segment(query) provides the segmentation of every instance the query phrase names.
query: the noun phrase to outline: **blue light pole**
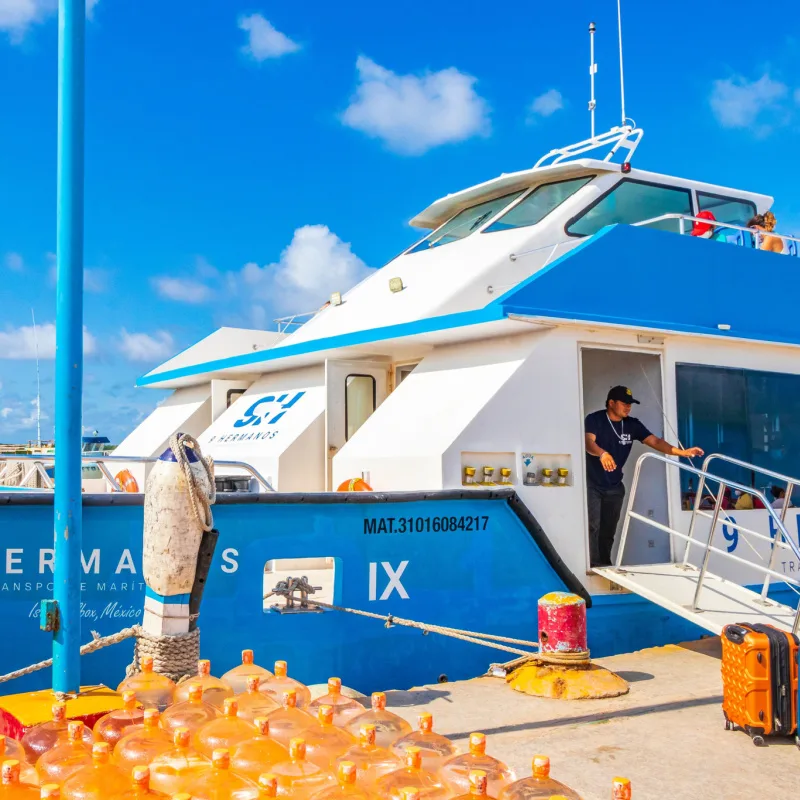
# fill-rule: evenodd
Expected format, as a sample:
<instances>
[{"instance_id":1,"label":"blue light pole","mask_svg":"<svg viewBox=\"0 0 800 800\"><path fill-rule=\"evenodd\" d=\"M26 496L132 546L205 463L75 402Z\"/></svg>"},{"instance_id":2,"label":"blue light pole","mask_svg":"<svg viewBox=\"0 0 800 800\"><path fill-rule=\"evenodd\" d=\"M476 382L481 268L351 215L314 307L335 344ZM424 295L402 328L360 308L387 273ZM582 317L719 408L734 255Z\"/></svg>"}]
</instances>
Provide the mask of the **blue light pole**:
<instances>
[{"instance_id":1,"label":"blue light pole","mask_svg":"<svg viewBox=\"0 0 800 800\"><path fill-rule=\"evenodd\" d=\"M55 692L74 693L80 689L80 648L81 640L80 599L82 520L81 474L83 349L83 200L84 178L84 52L85 0L59 0L58 153L57 196L57 269L55 446L56 450L54 528L55 542L54 596L59 610L59 621L53 642L53 688Z\"/></svg>"}]
</instances>

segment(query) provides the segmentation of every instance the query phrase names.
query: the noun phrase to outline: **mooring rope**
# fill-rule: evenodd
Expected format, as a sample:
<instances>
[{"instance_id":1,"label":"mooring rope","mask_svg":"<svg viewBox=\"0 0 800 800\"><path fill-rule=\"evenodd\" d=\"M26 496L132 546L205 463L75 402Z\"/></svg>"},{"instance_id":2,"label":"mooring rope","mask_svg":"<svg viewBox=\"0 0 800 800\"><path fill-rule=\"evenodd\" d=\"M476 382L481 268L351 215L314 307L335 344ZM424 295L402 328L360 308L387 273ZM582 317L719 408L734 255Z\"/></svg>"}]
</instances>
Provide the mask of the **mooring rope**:
<instances>
[{"instance_id":1,"label":"mooring rope","mask_svg":"<svg viewBox=\"0 0 800 800\"><path fill-rule=\"evenodd\" d=\"M187 434L172 434L169 441L169 445L175 457L177 464L182 471L186 481L195 518L204 531L209 532L213 529L213 517L211 506L216 502L216 487L212 459L202 455L199 444L194 438ZM192 469L186 453L186 449L191 449L205 470L209 484L209 491L208 495L202 490Z\"/></svg>"}]
</instances>

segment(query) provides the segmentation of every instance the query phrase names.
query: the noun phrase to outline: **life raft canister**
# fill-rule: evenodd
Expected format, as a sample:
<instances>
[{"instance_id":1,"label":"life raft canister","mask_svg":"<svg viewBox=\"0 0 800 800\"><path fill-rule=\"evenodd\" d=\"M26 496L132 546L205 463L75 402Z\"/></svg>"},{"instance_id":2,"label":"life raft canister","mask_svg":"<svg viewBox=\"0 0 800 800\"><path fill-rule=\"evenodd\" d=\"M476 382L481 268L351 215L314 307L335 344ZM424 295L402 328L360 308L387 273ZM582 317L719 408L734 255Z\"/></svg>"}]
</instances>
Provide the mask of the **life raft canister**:
<instances>
[{"instance_id":1,"label":"life raft canister","mask_svg":"<svg viewBox=\"0 0 800 800\"><path fill-rule=\"evenodd\" d=\"M341 492L352 491L372 492L372 488L361 478L352 478L354 479L347 480L340 484L337 491Z\"/></svg>"},{"instance_id":2,"label":"life raft canister","mask_svg":"<svg viewBox=\"0 0 800 800\"><path fill-rule=\"evenodd\" d=\"M147 586L159 595L168 596L191 593L196 573L197 559L204 528L196 513L192 493L203 495L205 499L214 497L208 474L199 454L190 447L177 447L188 463L194 486L188 485L187 477L171 445L154 465L147 480L144 503L143 574Z\"/></svg>"}]
</instances>

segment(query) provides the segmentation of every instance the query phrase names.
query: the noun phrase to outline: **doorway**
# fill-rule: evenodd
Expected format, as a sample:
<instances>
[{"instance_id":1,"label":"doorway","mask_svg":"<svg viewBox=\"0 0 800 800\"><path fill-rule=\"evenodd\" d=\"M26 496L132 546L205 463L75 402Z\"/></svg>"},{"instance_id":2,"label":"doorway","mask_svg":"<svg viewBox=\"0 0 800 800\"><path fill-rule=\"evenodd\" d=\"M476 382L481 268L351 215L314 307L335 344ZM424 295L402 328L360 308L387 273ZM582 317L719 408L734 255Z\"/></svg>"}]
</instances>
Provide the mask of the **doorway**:
<instances>
[{"instance_id":1,"label":"doorway","mask_svg":"<svg viewBox=\"0 0 800 800\"><path fill-rule=\"evenodd\" d=\"M335 489L332 485L332 459L387 397L390 364L372 361L342 361L326 360L325 365L326 397L326 487L329 492Z\"/></svg>"},{"instance_id":2,"label":"doorway","mask_svg":"<svg viewBox=\"0 0 800 800\"><path fill-rule=\"evenodd\" d=\"M607 393L612 386L620 384L630 387L634 398L640 400L640 405L633 405L632 415L639 419L652 433L660 437L664 434L662 375L660 354L649 352L582 347L581 361L584 415L605 407ZM669 525L669 514L665 464L650 460L643 465L634 510L665 525ZM671 561L670 541L667 534L636 520L631 520L623 562L627 564L663 563ZM626 500L618 525L611 562L615 560L636 463L639 457L651 449L635 441L625 467L623 481L626 491ZM588 520L586 531L588 543Z\"/></svg>"}]
</instances>

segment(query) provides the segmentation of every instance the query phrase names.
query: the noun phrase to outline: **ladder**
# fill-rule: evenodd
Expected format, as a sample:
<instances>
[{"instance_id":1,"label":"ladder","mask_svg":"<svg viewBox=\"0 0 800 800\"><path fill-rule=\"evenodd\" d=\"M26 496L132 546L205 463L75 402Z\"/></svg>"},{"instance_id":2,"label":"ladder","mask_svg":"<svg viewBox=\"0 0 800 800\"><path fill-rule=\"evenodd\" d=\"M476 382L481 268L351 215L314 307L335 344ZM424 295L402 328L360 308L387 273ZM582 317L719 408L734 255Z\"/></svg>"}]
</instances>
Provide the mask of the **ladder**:
<instances>
[{"instance_id":1,"label":"ladder","mask_svg":"<svg viewBox=\"0 0 800 800\"><path fill-rule=\"evenodd\" d=\"M720 633L725 625L733 623L766 623L797 634L800 627L800 605L796 609L768 598L770 582L775 577L790 587L800 587L800 573L784 573L777 570L780 555L794 557L800 569L800 547L789 535L784 521L793 490L800 481L721 454L710 454L699 469L657 453L645 453L637 460L615 565L593 569L595 573L716 634ZM672 468L695 475L699 480L688 531L684 532L636 512L634 508L642 465L649 459L660 461ZM635 565L622 565L632 519L665 532L671 537L673 560L667 563ZM773 509L762 491L710 473L709 465L714 461L720 461L756 472L786 484L786 493L782 510ZM722 507L727 487L761 500L769 515L774 536L765 536L735 521ZM738 535L769 542L769 559L762 559L753 547L750 559L714 545L714 536L720 523L737 531ZM759 593L708 570L711 556L737 562L765 576ZM710 519L708 536L696 536L698 518ZM682 558L675 558L675 540L685 541ZM713 510L703 509L704 493L713 501ZM709 481L718 486L716 494L708 487Z\"/></svg>"}]
</instances>

